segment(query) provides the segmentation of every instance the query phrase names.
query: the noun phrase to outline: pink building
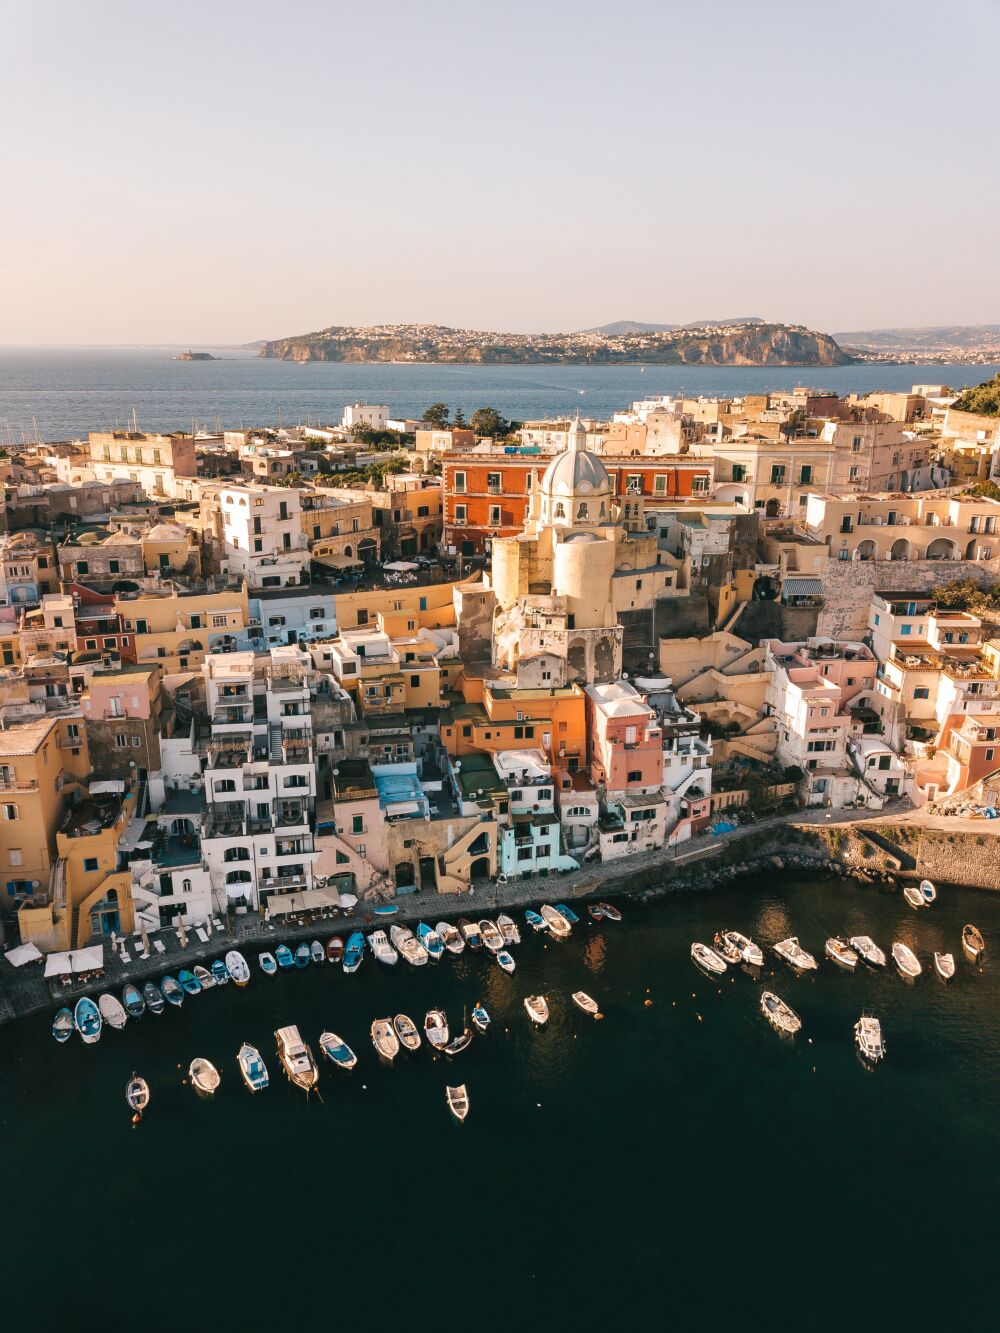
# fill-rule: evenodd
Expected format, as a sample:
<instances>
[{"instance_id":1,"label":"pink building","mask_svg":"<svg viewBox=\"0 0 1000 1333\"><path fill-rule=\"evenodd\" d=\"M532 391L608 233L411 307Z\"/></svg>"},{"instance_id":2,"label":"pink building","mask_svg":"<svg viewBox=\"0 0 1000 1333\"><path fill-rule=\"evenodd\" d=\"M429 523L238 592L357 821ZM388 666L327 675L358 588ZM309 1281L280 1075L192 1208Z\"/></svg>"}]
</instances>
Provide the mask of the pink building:
<instances>
[{"instance_id":1,"label":"pink building","mask_svg":"<svg viewBox=\"0 0 1000 1333\"><path fill-rule=\"evenodd\" d=\"M662 784L664 768L662 731L656 714L643 700L636 689L626 681L587 685L588 752L592 781L598 786L604 786L609 794L629 792L634 794L659 792Z\"/></svg>"}]
</instances>

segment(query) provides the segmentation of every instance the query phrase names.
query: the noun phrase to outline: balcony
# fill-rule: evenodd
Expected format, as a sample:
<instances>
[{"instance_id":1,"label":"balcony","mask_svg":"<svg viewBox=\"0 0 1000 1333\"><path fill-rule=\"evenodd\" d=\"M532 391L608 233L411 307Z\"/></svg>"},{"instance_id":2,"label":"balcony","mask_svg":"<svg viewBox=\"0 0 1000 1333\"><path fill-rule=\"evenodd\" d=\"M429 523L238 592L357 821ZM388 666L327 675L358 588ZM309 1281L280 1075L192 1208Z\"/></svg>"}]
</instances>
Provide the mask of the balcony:
<instances>
[{"instance_id":1,"label":"balcony","mask_svg":"<svg viewBox=\"0 0 1000 1333\"><path fill-rule=\"evenodd\" d=\"M308 886L308 878L304 873L286 876L272 877L262 877L259 882L260 888L267 891L282 892L300 891Z\"/></svg>"},{"instance_id":2,"label":"balcony","mask_svg":"<svg viewBox=\"0 0 1000 1333\"><path fill-rule=\"evenodd\" d=\"M5 778L0 778L0 791L10 791L19 792L33 791L38 789L38 783L36 779L22 780L12 775Z\"/></svg>"}]
</instances>

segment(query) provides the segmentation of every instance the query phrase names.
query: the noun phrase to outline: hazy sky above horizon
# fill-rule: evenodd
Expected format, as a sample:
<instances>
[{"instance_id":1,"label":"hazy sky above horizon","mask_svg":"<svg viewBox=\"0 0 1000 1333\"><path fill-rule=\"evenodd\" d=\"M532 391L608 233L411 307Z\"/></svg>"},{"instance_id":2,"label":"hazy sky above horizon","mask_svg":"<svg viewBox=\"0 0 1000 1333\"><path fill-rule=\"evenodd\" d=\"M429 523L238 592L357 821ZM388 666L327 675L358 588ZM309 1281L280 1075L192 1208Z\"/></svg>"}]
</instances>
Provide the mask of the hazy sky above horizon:
<instances>
[{"instance_id":1,"label":"hazy sky above horizon","mask_svg":"<svg viewBox=\"0 0 1000 1333\"><path fill-rule=\"evenodd\" d=\"M570 330L624 318L661 323L752 314L832 331L899 325L1000 322L1000 128L996 92L1000 0L841 0L836 6L791 0L617 0L497 0L493 3L302 0L289 7L255 0L132 4L116 0L1 0L4 132L0 136L0 344L224 343L295 334L337 323L426 322L506 330Z\"/></svg>"}]
</instances>

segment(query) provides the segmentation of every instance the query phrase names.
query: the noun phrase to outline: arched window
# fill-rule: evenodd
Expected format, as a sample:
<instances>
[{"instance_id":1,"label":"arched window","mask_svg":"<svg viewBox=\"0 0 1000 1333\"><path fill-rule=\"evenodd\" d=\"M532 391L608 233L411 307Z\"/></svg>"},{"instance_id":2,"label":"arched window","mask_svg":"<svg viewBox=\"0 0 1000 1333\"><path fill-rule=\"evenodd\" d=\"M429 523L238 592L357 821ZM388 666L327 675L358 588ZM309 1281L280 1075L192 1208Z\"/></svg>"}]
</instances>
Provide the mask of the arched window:
<instances>
[{"instance_id":1,"label":"arched window","mask_svg":"<svg viewBox=\"0 0 1000 1333\"><path fill-rule=\"evenodd\" d=\"M192 889L192 881L189 879L184 879L181 886L182 892L186 893L190 893Z\"/></svg>"},{"instance_id":2,"label":"arched window","mask_svg":"<svg viewBox=\"0 0 1000 1333\"><path fill-rule=\"evenodd\" d=\"M248 861L250 858L250 852L248 848L244 846L238 846L226 849L224 856L225 862L235 862Z\"/></svg>"},{"instance_id":3,"label":"arched window","mask_svg":"<svg viewBox=\"0 0 1000 1333\"><path fill-rule=\"evenodd\" d=\"M230 779L223 779L215 781L214 790L216 794L223 793L230 793L235 792L236 788L235 780Z\"/></svg>"},{"instance_id":4,"label":"arched window","mask_svg":"<svg viewBox=\"0 0 1000 1333\"><path fill-rule=\"evenodd\" d=\"M560 502L558 502L555 507L554 512L554 518L565 518L565 510L564 505Z\"/></svg>"},{"instance_id":5,"label":"arched window","mask_svg":"<svg viewBox=\"0 0 1000 1333\"><path fill-rule=\"evenodd\" d=\"M245 870L236 870L226 874L226 884L247 883L253 882L250 872Z\"/></svg>"}]
</instances>

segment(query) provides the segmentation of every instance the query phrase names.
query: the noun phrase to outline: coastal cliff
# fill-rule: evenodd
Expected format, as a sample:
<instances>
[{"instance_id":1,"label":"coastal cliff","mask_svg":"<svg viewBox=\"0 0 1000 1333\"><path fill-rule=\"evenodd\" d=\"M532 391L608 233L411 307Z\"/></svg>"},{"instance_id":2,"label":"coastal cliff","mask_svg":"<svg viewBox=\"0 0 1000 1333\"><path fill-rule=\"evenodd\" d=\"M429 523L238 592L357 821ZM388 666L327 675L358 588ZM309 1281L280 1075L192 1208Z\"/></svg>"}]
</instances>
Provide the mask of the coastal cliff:
<instances>
[{"instance_id":1,"label":"coastal cliff","mask_svg":"<svg viewBox=\"0 0 1000 1333\"><path fill-rule=\"evenodd\" d=\"M833 366L851 364L853 359L830 336L798 326L754 322L666 331L632 330L623 333L511 334L452 329L433 325L377 326L369 329L337 325L317 332L266 342L258 353L264 358L299 361L507 364L649 364L731 366Z\"/></svg>"}]
</instances>

